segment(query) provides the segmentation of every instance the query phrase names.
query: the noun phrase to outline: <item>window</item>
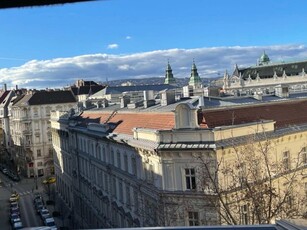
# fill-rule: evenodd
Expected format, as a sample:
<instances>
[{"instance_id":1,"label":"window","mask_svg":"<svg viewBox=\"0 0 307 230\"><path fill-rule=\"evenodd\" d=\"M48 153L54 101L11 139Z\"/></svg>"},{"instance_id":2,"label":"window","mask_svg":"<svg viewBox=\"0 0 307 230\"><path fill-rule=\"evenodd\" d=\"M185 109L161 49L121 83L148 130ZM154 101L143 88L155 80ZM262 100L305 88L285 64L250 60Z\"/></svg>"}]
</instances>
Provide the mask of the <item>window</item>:
<instances>
[{"instance_id":1,"label":"window","mask_svg":"<svg viewBox=\"0 0 307 230\"><path fill-rule=\"evenodd\" d=\"M38 109L36 108L33 109L33 114L34 116L38 116Z\"/></svg>"},{"instance_id":2,"label":"window","mask_svg":"<svg viewBox=\"0 0 307 230\"><path fill-rule=\"evenodd\" d=\"M288 196L287 196L285 201L289 208L292 208L293 200L292 196L290 195Z\"/></svg>"},{"instance_id":3,"label":"window","mask_svg":"<svg viewBox=\"0 0 307 230\"><path fill-rule=\"evenodd\" d=\"M186 189L189 190L194 190L196 189L196 185L195 170L194 168L187 168L189 169L185 169L185 173L186 185Z\"/></svg>"},{"instance_id":4,"label":"window","mask_svg":"<svg viewBox=\"0 0 307 230\"><path fill-rule=\"evenodd\" d=\"M127 173L128 171L128 158L126 154L124 156L124 169Z\"/></svg>"},{"instance_id":5,"label":"window","mask_svg":"<svg viewBox=\"0 0 307 230\"><path fill-rule=\"evenodd\" d=\"M153 183L154 173L154 166L151 164L144 163L144 168L146 181L150 183Z\"/></svg>"},{"instance_id":6,"label":"window","mask_svg":"<svg viewBox=\"0 0 307 230\"><path fill-rule=\"evenodd\" d=\"M289 170L290 168L290 155L289 151L285 151L284 153L283 151L283 157L282 162L284 170Z\"/></svg>"},{"instance_id":7,"label":"window","mask_svg":"<svg viewBox=\"0 0 307 230\"><path fill-rule=\"evenodd\" d=\"M97 148L97 153L95 157L99 160L102 160L101 153L101 149L99 145Z\"/></svg>"},{"instance_id":8,"label":"window","mask_svg":"<svg viewBox=\"0 0 307 230\"><path fill-rule=\"evenodd\" d=\"M110 155L111 154L110 158L111 156L111 164L114 165L114 152L112 148Z\"/></svg>"},{"instance_id":9,"label":"window","mask_svg":"<svg viewBox=\"0 0 307 230\"><path fill-rule=\"evenodd\" d=\"M52 135L49 131L47 134L48 138L48 141L51 142L52 140Z\"/></svg>"},{"instance_id":10,"label":"window","mask_svg":"<svg viewBox=\"0 0 307 230\"><path fill-rule=\"evenodd\" d=\"M46 107L46 116L48 116L49 118L51 109L50 107Z\"/></svg>"},{"instance_id":11,"label":"window","mask_svg":"<svg viewBox=\"0 0 307 230\"><path fill-rule=\"evenodd\" d=\"M107 161L106 157L106 153L104 145L102 148L102 158L103 162L106 162Z\"/></svg>"},{"instance_id":12,"label":"window","mask_svg":"<svg viewBox=\"0 0 307 230\"><path fill-rule=\"evenodd\" d=\"M248 225L248 207L247 205L243 205L240 207L241 215L241 224L246 225Z\"/></svg>"},{"instance_id":13,"label":"window","mask_svg":"<svg viewBox=\"0 0 307 230\"><path fill-rule=\"evenodd\" d=\"M116 183L116 179L114 176L113 181L113 197L116 198L116 192L117 194L116 186L117 188Z\"/></svg>"},{"instance_id":14,"label":"window","mask_svg":"<svg viewBox=\"0 0 307 230\"><path fill-rule=\"evenodd\" d=\"M139 209L138 193L137 189L134 189L133 197L134 195L133 200L134 198L134 209L135 213L138 213Z\"/></svg>"},{"instance_id":15,"label":"window","mask_svg":"<svg viewBox=\"0 0 307 230\"><path fill-rule=\"evenodd\" d=\"M137 158L133 157L131 158L132 172L133 175L137 175L137 168L136 159Z\"/></svg>"},{"instance_id":16,"label":"window","mask_svg":"<svg viewBox=\"0 0 307 230\"><path fill-rule=\"evenodd\" d=\"M41 157L42 155L41 154L41 150L39 148L37 151L37 157Z\"/></svg>"},{"instance_id":17,"label":"window","mask_svg":"<svg viewBox=\"0 0 307 230\"><path fill-rule=\"evenodd\" d=\"M126 186L126 205L129 207L131 204L130 191L130 187L128 183Z\"/></svg>"},{"instance_id":18,"label":"window","mask_svg":"<svg viewBox=\"0 0 307 230\"><path fill-rule=\"evenodd\" d=\"M39 167L43 166L43 163L42 162L38 162L37 165Z\"/></svg>"},{"instance_id":19,"label":"window","mask_svg":"<svg viewBox=\"0 0 307 230\"><path fill-rule=\"evenodd\" d=\"M106 172L104 175L104 187L105 191L108 191L109 189L108 176L108 175Z\"/></svg>"},{"instance_id":20,"label":"window","mask_svg":"<svg viewBox=\"0 0 307 230\"><path fill-rule=\"evenodd\" d=\"M119 187L118 189L119 193L119 201L122 202L123 202L123 184L122 180L119 180L119 185L118 183Z\"/></svg>"},{"instance_id":21,"label":"window","mask_svg":"<svg viewBox=\"0 0 307 230\"><path fill-rule=\"evenodd\" d=\"M307 164L307 151L306 147L303 147L301 151L301 156L302 164L305 165Z\"/></svg>"},{"instance_id":22,"label":"window","mask_svg":"<svg viewBox=\"0 0 307 230\"><path fill-rule=\"evenodd\" d=\"M247 178L246 167L245 163L240 163L239 166L239 175L240 185L243 186L244 186Z\"/></svg>"},{"instance_id":23,"label":"window","mask_svg":"<svg viewBox=\"0 0 307 230\"><path fill-rule=\"evenodd\" d=\"M199 226L199 216L198 212L188 212L188 220L189 226Z\"/></svg>"},{"instance_id":24,"label":"window","mask_svg":"<svg viewBox=\"0 0 307 230\"><path fill-rule=\"evenodd\" d=\"M121 168L121 155L119 151L117 151L117 165L120 170Z\"/></svg>"},{"instance_id":25,"label":"window","mask_svg":"<svg viewBox=\"0 0 307 230\"><path fill-rule=\"evenodd\" d=\"M53 157L53 149L51 148L49 148L48 152L49 150L49 156L52 157Z\"/></svg>"}]
</instances>

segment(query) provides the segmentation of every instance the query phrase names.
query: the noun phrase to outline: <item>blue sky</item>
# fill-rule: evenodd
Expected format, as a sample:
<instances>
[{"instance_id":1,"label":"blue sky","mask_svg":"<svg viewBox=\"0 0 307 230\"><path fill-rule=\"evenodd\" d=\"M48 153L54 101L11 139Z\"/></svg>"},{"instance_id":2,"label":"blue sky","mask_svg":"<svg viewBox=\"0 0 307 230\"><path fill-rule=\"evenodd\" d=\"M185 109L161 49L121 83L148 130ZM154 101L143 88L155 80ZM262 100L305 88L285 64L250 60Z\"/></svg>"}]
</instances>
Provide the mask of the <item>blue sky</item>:
<instances>
[{"instance_id":1,"label":"blue sky","mask_svg":"<svg viewBox=\"0 0 307 230\"><path fill-rule=\"evenodd\" d=\"M80 78L100 81L124 78L156 77L163 77L168 58L176 77L188 77L193 57L202 77L209 77L216 76L227 69L231 72L235 63L242 66L255 64L257 59L265 49L273 61L307 59L306 41L307 37L307 16L306 11L307 1L303 0L260 0L256 1L236 0L176 0L110 0L53 6L0 10L0 84L6 83L12 86L17 84L23 87L60 87L71 83Z\"/></svg>"}]
</instances>

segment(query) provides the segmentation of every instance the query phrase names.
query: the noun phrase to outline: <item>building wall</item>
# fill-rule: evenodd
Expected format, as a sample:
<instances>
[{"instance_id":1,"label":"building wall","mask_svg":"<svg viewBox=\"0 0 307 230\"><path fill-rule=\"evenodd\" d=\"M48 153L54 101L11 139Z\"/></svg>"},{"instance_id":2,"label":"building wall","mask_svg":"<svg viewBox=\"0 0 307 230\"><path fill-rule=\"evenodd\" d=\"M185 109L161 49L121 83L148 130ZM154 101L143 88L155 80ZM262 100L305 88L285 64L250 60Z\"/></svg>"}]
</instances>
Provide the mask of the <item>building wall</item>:
<instances>
[{"instance_id":1,"label":"building wall","mask_svg":"<svg viewBox=\"0 0 307 230\"><path fill-rule=\"evenodd\" d=\"M53 152L51 131L50 124L50 112L54 110L64 110L68 111L72 108L76 108L76 103L65 103L61 104L40 105L34 106L11 106L10 129L13 143L12 155L17 167L17 170L21 170L24 175L28 177L48 175L53 174Z\"/></svg>"},{"instance_id":2,"label":"building wall","mask_svg":"<svg viewBox=\"0 0 307 230\"><path fill-rule=\"evenodd\" d=\"M261 133L250 135L250 126L246 125L245 136L241 126L237 126L241 133L241 140L233 138L224 139L224 145L217 148L217 160L219 166L218 172L220 191L230 191L224 195L224 201L231 199L232 204L228 205L238 224L257 224L258 222L253 213L255 202L251 200L256 197L264 198L268 204L268 195L263 195L266 188L268 192L274 192L272 205L270 205L272 210L277 209L277 213L270 218L269 222L273 222L277 219L302 218L306 214L307 170L307 144L306 140L307 134L307 130L301 129L289 129L279 130L277 135L272 132ZM258 187L258 192L264 192L261 196L255 193L251 197L247 196L249 190L257 190ZM248 222L246 223L241 210L244 205L247 207L246 213ZM269 206L264 206L260 213L262 215L269 210ZM258 141L258 134L264 137ZM234 134L237 127L233 126ZM263 186L267 183L267 187Z\"/></svg>"}]
</instances>

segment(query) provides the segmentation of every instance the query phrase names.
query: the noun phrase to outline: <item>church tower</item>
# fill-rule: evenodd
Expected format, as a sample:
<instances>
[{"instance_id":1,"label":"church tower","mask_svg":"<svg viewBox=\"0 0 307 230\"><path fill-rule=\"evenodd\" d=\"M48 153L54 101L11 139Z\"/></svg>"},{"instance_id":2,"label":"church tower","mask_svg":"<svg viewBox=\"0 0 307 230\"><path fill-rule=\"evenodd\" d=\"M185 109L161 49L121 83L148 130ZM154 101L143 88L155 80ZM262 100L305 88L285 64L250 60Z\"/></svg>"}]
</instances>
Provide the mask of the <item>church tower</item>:
<instances>
[{"instance_id":1,"label":"church tower","mask_svg":"<svg viewBox=\"0 0 307 230\"><path fill-rule=\"evenodd\" d=\"M193 62L191 70L191 75L189 81L189 85L194 87L195 88L200 88L202 87L202 83L201 79L198 74L196 66L194 60L193 61Z\"/></svg>"},{"instance_id":2,"label":"church tower","mask_svg":"<svg viewBox=\"0 0 307 230\"><path fill-rule=\"evenodd\" d=\"M165 72L165 77L164 84L176 85L174 84L176 84L176 81L174 77L173 76L172 69L169 63L170 62L168 62Z\"/></svg>"}]
</instances>

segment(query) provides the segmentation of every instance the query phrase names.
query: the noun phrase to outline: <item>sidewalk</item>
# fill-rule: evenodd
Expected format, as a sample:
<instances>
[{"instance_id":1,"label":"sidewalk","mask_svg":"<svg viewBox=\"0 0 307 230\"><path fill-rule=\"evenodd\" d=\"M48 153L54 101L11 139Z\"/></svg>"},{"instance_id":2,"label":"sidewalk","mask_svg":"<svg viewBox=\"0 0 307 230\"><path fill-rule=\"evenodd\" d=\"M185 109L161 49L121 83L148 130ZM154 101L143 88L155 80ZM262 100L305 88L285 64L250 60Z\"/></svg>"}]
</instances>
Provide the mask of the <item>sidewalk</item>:
<instances>
[{"instance_id":1,"label":"sidewalk","mask_svg":"<svg viewBox=\"0 0 307 230\"><path fill-rule=\"evenodd\" d=\"M73 229L69 227L70 225L70 221L68 218L69 211L66 207L66 206L63 202L60 197L59 198L54 190L54 194L53 195L51 191L50 194L50 198L48 194L48 189L47 185L42 185L41 188L41 193L43 198L45 202L45 205L49 212L53 217L55 221L56 225L58 229Z\"/></svg>"}]
</instances>

